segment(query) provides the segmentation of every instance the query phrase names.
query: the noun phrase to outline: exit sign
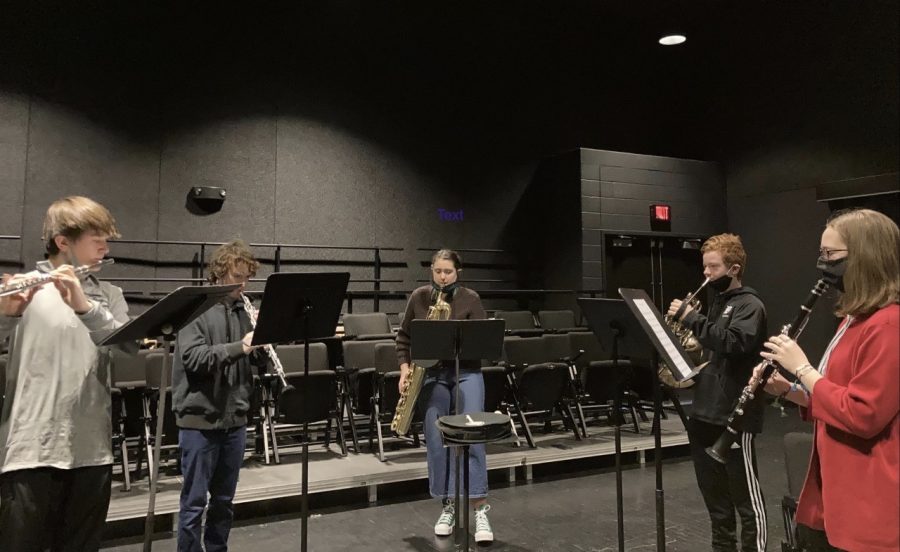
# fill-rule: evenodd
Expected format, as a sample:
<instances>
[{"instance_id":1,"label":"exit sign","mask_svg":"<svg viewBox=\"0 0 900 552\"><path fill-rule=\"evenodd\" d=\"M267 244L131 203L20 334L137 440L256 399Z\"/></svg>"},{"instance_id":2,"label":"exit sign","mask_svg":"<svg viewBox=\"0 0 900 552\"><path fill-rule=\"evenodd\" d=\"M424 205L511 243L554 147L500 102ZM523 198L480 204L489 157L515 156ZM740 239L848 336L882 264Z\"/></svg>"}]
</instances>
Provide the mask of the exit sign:
<instances>
[{"instance_id":1,"label":"exit sign","mask_svg":"<svg viewBox=\"0 0 900 552\"><path fill-rule=\"evenodd\" d=\"M652 204L650 207L650 222L651 230L656 231L671 231L671 209L669 205L661 204Z\"/></svg>"}]
</instances>

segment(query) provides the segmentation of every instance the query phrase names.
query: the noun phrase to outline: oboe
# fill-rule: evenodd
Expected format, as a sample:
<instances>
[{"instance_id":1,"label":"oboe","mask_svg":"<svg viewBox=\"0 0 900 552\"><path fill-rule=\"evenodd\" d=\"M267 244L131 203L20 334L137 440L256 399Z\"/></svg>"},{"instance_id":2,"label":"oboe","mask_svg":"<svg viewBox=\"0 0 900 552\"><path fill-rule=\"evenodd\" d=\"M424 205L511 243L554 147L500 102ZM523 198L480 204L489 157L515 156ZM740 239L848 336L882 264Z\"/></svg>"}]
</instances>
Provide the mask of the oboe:
<instances>
[{"instance_id":1,"label":"oboe","mask_svg":"<svg viewBox=\"0 0 900 552\"><path fill-rule=\"evenodd\" d=\"M279 358L274 348L271 344L262 346L272 361L275 371L285 388L289 387L289 384L287 383L284 370ZM258 312L250 300L245 294L241 294L241 299L242 299L252 327L255 331L258 314Z\"/></svg>"},{"instance_id":2,"label":"oboe","mask_svg":"<svg viewBox=\"0 0 900 552\"><path fill-rule=\"evenodd\" d=\"M706 453L719 463L725 464L729 450L740 434L740 424L746 404L753 399L758 388L771 377L772 373L778 368L777 363L771 360L765 360L760 365L762 369L758 378L752 377L739 398L737 404L728 419L726 429L713 446L705 448ZM823 278L818 280L809 293L796 316L792 322L783 326L780 335L795 340L802 332L808 321L814 305L829 287L829 283Z\"/></svg>"},{"instance_id":3,"label":"oboe","mask_svg":"<svg viewBox=\"0 0 900 552\"><path fill-rule=\"evenodd\" d=\"M17 294L31 288L40 286L49 283L53 277L50 273L41 273L37 275L11 284L0 285L0 297ZM115 263L110 257L89 265L84 265L74 268L74 272L77 277L83 276L100 268Z\"/></svg>"}]
</instances>

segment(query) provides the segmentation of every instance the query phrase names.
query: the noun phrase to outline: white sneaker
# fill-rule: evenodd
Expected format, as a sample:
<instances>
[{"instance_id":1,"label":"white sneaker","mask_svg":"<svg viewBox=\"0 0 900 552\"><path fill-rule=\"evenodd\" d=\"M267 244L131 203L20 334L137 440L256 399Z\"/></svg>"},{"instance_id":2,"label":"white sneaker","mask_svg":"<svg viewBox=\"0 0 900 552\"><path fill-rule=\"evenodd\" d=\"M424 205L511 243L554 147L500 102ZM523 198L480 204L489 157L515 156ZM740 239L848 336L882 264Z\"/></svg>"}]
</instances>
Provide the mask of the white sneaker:
<instances>
[{"instance_id":1,"label":"white sneaker","mask_svg":"<svg viewBox=\"0 0 900 552\"><path fill-rule=\"evenodd\" d=\"M477 544L488 544L493 542L493 533L487 514L491 507L490 505L486 504L475 510L475 540Z\"/></svg>"},{"instance_id":2,"label":"white sneaker","mask_svg":"<svg viewBox=\"0 0 900 552\"><path fill-rule=\"evenodd\" d=\"M443 504L443 510L434 527L434 532L436 536L448 536L452 534L455 521L455 510L453 501L449 499L446 499Z\"/></svg>"}]
</instances>

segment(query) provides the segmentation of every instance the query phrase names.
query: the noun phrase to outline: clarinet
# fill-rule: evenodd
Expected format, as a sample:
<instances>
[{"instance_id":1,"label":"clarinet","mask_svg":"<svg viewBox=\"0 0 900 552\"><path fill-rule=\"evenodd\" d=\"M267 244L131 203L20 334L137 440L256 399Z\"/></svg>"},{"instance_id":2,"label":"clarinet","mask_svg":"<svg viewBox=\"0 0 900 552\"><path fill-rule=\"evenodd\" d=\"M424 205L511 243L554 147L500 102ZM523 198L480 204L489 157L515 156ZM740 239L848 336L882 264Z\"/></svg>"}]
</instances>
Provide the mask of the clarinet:
<instances>
[{"instance_id":1,"label":"clarinet","mask_svg":"<svg viewBox=\"0 0 900 552\"><path fill-rule=\"evenodd\" d=\"M775 370L779 368L778 364L771 360L765 360L760 365L762 369L758 378L752 377L742 392L735 407L729 417L727 422L726 429L712 446L706 448L705 452L718 463L725 464L729 450L740 434L740 425L746 404L754 398L759 386L769 379ZM783 326L780 335L794 340L801 334L807 323L813 307L817 300L825 293L829 286L828 282L823 278L818 280L809 293L796 316L792 322Z\"/></svg>"},{"instance_id":2,"label":"clarinet","mask_svg":"<svg viewBox=\"0 0 900 552\"><path fill-rule=\"evenodd\" d=\"M285 388L289 387L289 384L287 383L283 366L274 348L271 344L262 346L272 361L275 371ZM241 298L244 304L247 313L251 323L251 326L255 331L258 314L258 312L250 300L245 294L241 294Z\"/></svg>"}]
</instances>

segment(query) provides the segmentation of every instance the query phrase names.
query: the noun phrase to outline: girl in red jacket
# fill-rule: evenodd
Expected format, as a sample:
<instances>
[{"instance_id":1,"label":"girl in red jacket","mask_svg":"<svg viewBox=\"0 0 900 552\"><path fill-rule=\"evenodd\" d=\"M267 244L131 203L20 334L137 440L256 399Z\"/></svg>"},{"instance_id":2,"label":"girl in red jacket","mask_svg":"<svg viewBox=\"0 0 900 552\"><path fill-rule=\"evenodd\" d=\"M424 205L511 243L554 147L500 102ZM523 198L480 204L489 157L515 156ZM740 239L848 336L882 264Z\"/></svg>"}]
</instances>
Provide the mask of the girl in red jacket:
<instances>
[{"instance_id":1,"label":"girl in red jacket","mask_svg":"<svg viewBox=\"0 0 900 552\"><path fill-rule=\"evenodd\" d=\"M804 550L900 551L900 348L900 261L900 230L889 217L871 210L855 210L834 215L822 235L818 266L842 293L835 313L844 318L817 368L812 367L796 342L777 335L769 340L762 356L776 361L798 380L793 384L777 374L770 380L764 389L801 405L803 415L815 423L814 444L806 479L797 508L798 535Z\"/></svg>"}]
</instances>

